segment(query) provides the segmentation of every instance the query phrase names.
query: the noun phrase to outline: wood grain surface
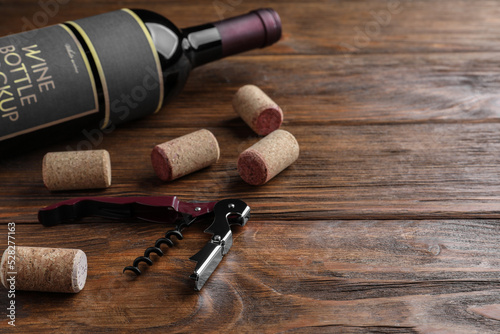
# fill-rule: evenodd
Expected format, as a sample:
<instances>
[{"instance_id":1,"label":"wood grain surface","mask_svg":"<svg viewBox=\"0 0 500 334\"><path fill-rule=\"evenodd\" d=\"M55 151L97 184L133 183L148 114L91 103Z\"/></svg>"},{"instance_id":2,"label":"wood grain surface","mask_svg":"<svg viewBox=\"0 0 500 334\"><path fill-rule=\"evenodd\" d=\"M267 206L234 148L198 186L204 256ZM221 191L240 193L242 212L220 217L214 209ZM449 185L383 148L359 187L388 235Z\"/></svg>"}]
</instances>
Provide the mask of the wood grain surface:
<instances>
[{"instance_id":1,"label":"wood grain surface","mask_svg":"<svg viewBox=\"0 0 500 334\"><path fill-rule=\"evenodd\" d=\"M110 151L114 184L104 191L49 192L43 185L41 167L44 153L80 147L87 138L81 134L63 142L14 157L0 157L0 249L7 247L7 223L16 223L16 245L82 249L88 256L89 272L85 288L77 295L16 291L16 328L7 324L8 290L0 289L0 332L32 333L147 332L158 333L500 333L500 19L498 1L484 0L261 1L251 0L145 1L76 0L62 1L0 0L0 36L126 7L151 9L168 17L182 28L244 13L260 7L272 7L282 16L284 36L278 44L212 63L193 71L182 95L155 115L118 128L108 134L94 133L94 147ZM69 198L87 196L174 195L185 201L210 201L226 198L241 198L252 207L252 217L246 227L234 227L234 245L201 292L195 292L190 277L195 265L188 260L210 239L203 226L192 226L175 246L137 278L122 274L122 270L172 226L91 218L78 223L46 228L37 223L37 209ZM297 136L302 152L298 161L263 187L246 185L237 175L237 155L260 139L233 112L230 101L238 88L246 84L257 84L281 106L286 116L283 128ZM205 127L214 133L221 147L221 160L211 167L166 184L154 175L149 156L154 145Z\"/></svg>"}]
</instances>

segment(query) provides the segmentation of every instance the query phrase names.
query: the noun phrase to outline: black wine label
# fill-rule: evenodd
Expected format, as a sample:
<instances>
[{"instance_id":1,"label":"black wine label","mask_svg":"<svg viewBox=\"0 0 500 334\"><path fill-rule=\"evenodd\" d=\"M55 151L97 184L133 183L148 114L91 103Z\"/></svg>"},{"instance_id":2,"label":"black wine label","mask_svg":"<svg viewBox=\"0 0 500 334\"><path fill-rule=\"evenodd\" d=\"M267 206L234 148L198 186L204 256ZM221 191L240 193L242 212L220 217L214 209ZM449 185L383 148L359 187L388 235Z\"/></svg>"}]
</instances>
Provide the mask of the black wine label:
<instances>
[{"instance_id":1,"label":"black wine label","mask_svg":"<svg viewBox=\"0 0 500 334\"><path fill-rule=\"evenodd\" d=\"M9 36L0 39L0 141L40 129L98 112L98 102L95 81L83 49L73 33L66 27L62 25L57 25L37 30Z\"/></svg>"},{"instance_id":2,"label":"black wine label","mask_svg":"<svg viewBox=\"0 0 500 334\"><path fill-rule=\"evenodd\" d=\"M112 123L117 124L151 114L159 110L163 102L163 78L158 54L150 34L142 20L132 11L124 9L74 21L67 23L74 27L80 34L89 48L95 61L103 87L105 106L105 119L103 123L104 127Z\"/></svg>"}]
</instances>

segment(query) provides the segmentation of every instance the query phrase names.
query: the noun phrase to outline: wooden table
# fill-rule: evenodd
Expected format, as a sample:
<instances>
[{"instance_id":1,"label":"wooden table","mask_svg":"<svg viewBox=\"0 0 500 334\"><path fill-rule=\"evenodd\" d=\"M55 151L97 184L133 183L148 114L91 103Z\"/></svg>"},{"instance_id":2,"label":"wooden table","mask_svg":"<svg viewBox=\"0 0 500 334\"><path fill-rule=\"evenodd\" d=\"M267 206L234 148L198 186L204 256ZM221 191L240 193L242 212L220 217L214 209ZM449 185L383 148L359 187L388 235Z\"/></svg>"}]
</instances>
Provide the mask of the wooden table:
<instances>
[{"instance_id":1,"label":"wooden table","mask_svg":"<svg viewBox=\"0 0 500 334\"><path fill-rule=\"evenodd\" d=\"M7 246L7 223L15 222L17 245L83 249L88 257L89 273L84 291L73 295L16 291L16 330L22 332L126 332L197 333L280 333L498 333L500 329L500 97L500 8L496 1L429 0L311 1L201 0L197 1L103 1L75 0L50 8L47 25L127 7L150 9L169 17L182 28L270 5L283 17L284 37L277 45L213 63L193 72L182 95L157 115L120 127L105 137L98 148L111 152L114 185L107 190L50 193L42 183L41 166L44 153L76 146L83 136L0 162L0 246ZM240 197L252 207L252 218L245 228L234 228L235 244L200 293L195 291L189 277L195 265L188 260L209 238L201 226L186 230L185 238L137 279L131 279L121 271L170 227L156 224L91 219L47 229L37 223L37 209L62 200L83 196L127 196L134 195L176 195L188 202ZM240 86L251 83L262 87L285 111L284 128L297 136L302 152L297 162L265 186L247 186L239 177L235 166L239 153L259 139L233 112L230 99ZM153 145L205 127L215 134L221 146L221 160L214 166L170 183L161 182L153 173L149 157ZM36 2L25 0L1 0L0 5L0 35L21 31L27 22L43 23L44 8ZM7 290L0 290L1 332L12 330L6 319Z\"/></svg>"}]
</instances>

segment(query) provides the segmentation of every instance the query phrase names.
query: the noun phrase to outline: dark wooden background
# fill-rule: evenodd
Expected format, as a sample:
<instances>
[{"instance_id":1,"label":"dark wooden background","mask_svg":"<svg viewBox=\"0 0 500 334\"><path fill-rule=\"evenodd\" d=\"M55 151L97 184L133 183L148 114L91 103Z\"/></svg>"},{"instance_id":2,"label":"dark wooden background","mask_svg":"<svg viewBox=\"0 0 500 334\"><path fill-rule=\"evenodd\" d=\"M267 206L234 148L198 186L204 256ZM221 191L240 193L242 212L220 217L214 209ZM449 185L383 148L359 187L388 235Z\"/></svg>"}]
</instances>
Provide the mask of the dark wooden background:
<instances>
[{"instance_id":1,"label":"dark wooden background","mask_svg":"<svg viewBox=\"0 0 500 334\"><path fill-rule=\"evenodd\" d=\"M132 332L193 333L197 332L230 333L499 333L500 327L500 8L497 1L485 0L258 1L254 0L145 1L63 0L48 25L126 7L150 9L170 17L180 28L212 21L262 7L274 7L283 19L284 37L278 45L210 64L193 72L181 96L157 115L116 129L98 146L111 152L114 185L105 191L49 193L42 184L41 165L44 153L77 146L82 137L0 162L0 246L6 247L7 222L16 222L16 245L80 248L88 255L89 273L85 289L77 295L17 292L17 332ZM201 226L188 230L180 243L134 281L120 272L169 228L161 225L92 219L76 224L44 229L36 220L37 209L58 201L78 196L126 196L130 195L177 195L183 200L214 200L231 197L244 199L252 208L252 219L245 228L235 228L235 244L201 292L194 292L189 276L195 265L188 260L208 239ZM241 181L235 168L238 154L258 139L231 109L231 97L240 86L251 83L260 86L285 109L284 129L295 134L302 148L298 162L263 187L252 187ZM154 145L204 127L214 132L221 146L221 160L212 167L167 184L156 178L148 157ZM44 8L35 0L0 0L0 36L19 31ZM0 332L11 330L5 317L8 300L6 290L0 290Z\"/></svg>"}]
</instances>

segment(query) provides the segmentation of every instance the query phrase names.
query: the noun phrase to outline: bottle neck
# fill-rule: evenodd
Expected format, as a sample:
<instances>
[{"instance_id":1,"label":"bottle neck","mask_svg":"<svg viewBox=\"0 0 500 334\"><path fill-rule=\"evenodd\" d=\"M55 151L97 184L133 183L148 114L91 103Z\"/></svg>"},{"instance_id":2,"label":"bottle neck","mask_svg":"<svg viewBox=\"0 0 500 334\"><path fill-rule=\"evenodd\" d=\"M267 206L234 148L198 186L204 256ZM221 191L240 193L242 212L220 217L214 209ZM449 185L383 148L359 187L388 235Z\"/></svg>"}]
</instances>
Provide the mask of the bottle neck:
<instances>
[{"instance_id":1,"label":"bottle neck","mask_svg":"<svg viewBox=\"0 0 500 334\"><path fill-rule=\"evenodd\" d=\"M273 44L281 38L282 29L279 15L273 9L260 9L246 14L217 22L184 29L182 31L184 38L182 45L194 68L210 62L257 48L262 48Z\"/></svg>"},{"instance_id":2,"label":"bottle neck","mask_svg":"<svg viewBox=\"0 0 500 334\"><path fill-rule=\"evenodd\" d=\"M184 38L182 42L182 47L190 60L193 67L197 67L222 58L222 38L217 28L212 24L205 24L199 26L183 29Z\"/></svg>"}]
</instances>

